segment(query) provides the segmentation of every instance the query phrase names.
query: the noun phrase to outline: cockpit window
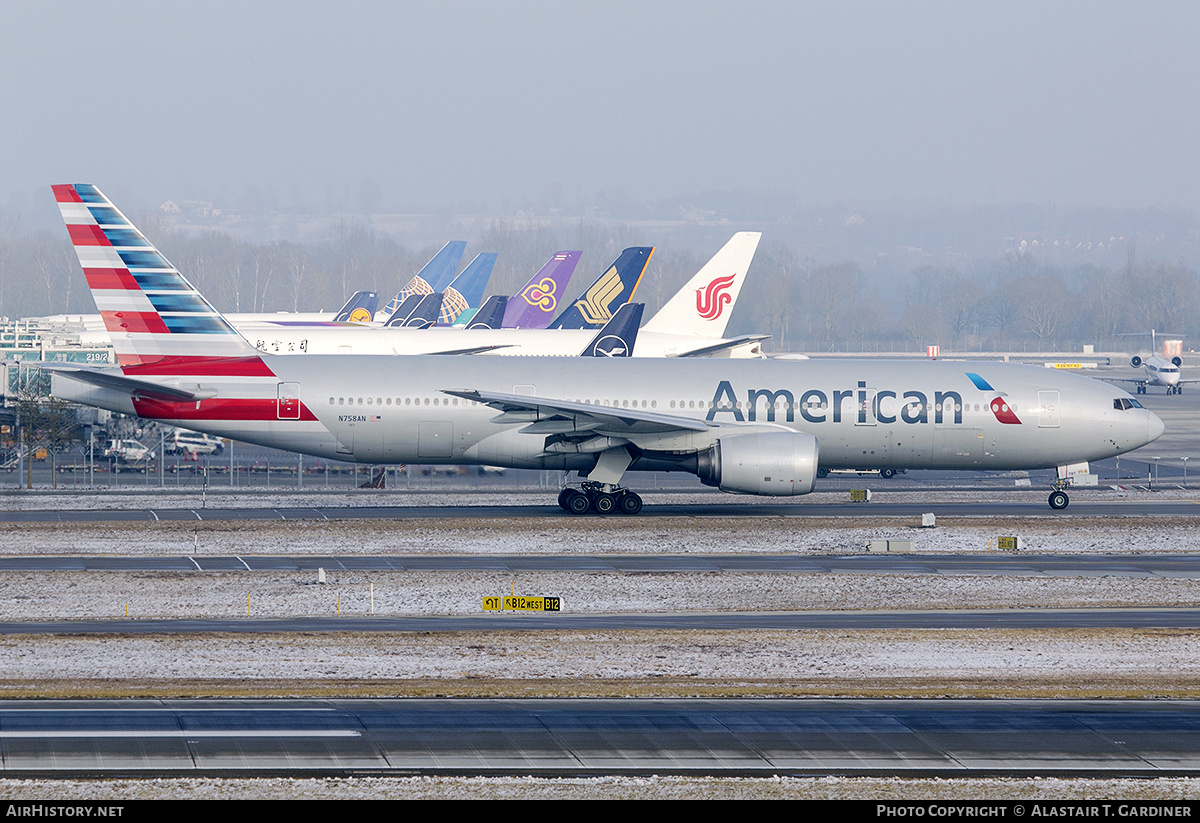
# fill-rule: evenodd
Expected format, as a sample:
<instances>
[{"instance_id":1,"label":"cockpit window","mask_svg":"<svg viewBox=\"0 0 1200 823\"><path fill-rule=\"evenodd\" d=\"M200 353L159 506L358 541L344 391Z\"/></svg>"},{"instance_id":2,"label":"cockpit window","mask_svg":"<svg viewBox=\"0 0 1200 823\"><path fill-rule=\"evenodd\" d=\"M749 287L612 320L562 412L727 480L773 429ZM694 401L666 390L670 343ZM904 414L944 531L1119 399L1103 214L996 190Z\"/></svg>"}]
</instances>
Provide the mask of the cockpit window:
<instances>
[{"instance_id":1,"label":"cockpit window","mask_svg":"<svg viewBox=\"0 0 1200 823\"><path fill-rule=\"evenodd\" d=\"M1114 409L1119 410L1127 410L1133 408L1142 408L1142 406L1137 400L1130 398L1116 398L1114 401Z\"/></svg>"}]
</instances>

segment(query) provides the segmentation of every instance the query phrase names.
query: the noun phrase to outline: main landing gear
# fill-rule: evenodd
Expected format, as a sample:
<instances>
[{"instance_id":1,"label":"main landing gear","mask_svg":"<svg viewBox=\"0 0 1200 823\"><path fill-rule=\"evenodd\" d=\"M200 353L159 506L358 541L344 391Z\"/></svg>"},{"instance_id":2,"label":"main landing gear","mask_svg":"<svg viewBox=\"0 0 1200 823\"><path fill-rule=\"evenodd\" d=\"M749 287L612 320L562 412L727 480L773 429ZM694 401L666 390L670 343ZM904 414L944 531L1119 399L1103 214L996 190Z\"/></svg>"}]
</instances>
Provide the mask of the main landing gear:
<instances>
[{"instance_id":1,"label":"main landing gear","mask_svg":"<svg viewBox=\"0 0 1200 823\"><path fill-rule=\"evenodd\" d=\"M620 486L584 481L581 489L565 488L559 493L558 504L567 512L576 515L582 515L592 511L601 515L617 513L636 515L642 510L643 504L639 495Z\"/></svg>"}]
</instances>

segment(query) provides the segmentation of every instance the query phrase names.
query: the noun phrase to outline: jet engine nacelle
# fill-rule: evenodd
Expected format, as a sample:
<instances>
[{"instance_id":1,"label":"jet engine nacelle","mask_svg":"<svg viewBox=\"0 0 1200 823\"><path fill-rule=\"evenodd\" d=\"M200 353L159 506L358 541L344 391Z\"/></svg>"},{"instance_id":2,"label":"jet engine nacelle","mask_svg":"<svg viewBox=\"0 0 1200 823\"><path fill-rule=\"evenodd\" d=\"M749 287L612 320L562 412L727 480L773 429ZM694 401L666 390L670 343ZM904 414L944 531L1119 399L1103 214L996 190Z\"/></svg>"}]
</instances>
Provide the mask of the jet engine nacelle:
<instances>
[{"instance_id":1,"label":"jet engine nacelle","mask_svg":"<svg viewBox=\"0 0 1200 823\"><path fill-rule=\"evenodd\" d=\"M819 447L817 439L811 435L794 432L760 432L739 434L719 438L716 444L698 455L696 473L704 484L719 487L721 491L772 496L790 496L806 494L813 490L818 466Z\"/></svg>"},{"instance_id":2,"label":"jet engine nacelle","mask_svg":"<svg viewBox=\"0 0 1200 823\"><path fill-rule=\"evenodd\" d=\"M1182 367L1182 358L1179 356L1175 356L1171 358L1171 363L1177 367Z\"/></svg>"},{"instance_id":3,"label":"jet engine nacelle","mask_svg":"<svg viewBox=\"0 0 1200 823\"><path fill-rule=\"evenodd\" d=\"M1136 355L1131 358L1131 365L1136 368L1141 366L1143 361L1141 357Z\"/></svg>"}]
</instances>

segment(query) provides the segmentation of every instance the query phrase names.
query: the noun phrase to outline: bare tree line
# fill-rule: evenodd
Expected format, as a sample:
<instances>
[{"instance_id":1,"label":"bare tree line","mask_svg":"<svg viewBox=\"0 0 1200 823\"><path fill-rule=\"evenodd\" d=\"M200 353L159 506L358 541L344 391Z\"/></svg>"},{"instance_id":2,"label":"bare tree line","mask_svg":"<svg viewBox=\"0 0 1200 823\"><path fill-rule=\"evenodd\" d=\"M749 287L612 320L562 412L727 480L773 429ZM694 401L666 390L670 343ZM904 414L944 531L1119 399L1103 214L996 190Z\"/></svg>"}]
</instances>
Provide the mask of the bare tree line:
<instances>
[{"instance_id":1,"label":"bare tree line","mask_svg":"<svg viewBox=\"0 0 1200 823\"><path fill-rule=\"evenodd\" d=\"M906 271L868 274L856 262L816 260L791 245L772 242L768 234L759 250L728 333L770 333L769 351L921 350L933 343L947 350L1076 349L1085 343L1106 349L1137 348L1117 334L1155 329L1195 339L1200 332L1200 284L1196 272L1182 263L1137 259L1132 250L1124 267L1107 268L1084 264L1067 267L1040 262L1035 253L1010 252L996 260L973 260L971 270L927 265ZM334 309L359 288L378 291L384 301L400 289L439 248L441 241L421 248L405 248L361 222L337 218L312 242L248 242L221 231L187 232L175 230L169 218L152 214L134 220L185 275L223 312L250 312ZM513 218L490 221L469 238L469 256L485 250L499 254L488 292L512 294L558 249L576 248L584 253L568 293L581 292L626 246L655 244L642 227L582 220L566 228ZM0 212L0 313L11 318L95 311L66 235L45 231L22 231L18 220ZM678 242L658 247L637 293L652 313L698 270L717 247L692 248Z\"/></svg>"}]
</instances>

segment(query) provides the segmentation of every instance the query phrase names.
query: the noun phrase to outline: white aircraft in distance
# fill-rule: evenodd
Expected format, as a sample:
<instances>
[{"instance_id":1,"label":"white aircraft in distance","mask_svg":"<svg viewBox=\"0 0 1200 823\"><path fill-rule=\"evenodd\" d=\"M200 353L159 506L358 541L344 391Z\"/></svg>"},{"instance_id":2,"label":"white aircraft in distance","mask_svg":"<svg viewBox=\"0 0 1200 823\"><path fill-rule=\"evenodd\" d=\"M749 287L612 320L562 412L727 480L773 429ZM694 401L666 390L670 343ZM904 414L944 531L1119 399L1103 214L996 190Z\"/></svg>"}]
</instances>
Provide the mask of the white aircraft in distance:
<instances>
[{"instance_id":1,"label":"white aircraft in distance","mask_svg":"<svg viewBox=\"0 0 1200 823\"><path fill-rule=\"evenodd\" d=\"M1197 378L1183 379L1181 375L1182 357L1176 356L1169 358L1155 354L1144 357L1135 354L1130 361L1131 366L1143 369L1143 376L1139 378L1121 378L1105 377L1099 378L1109 382L1126 383L1134 384L1136 393L1146 394L1149 386L1161 386L1166 388L1166 394L1182 394L1184 384L1200 382ZM1152 337L1152 351L1157 351L1156 340L1156 331L1152 329L1148 334ZM1148 333L1131 333L1123 336L1142 336ZM1164 335L1170 337L1179 337L1179 335Z\"/></svg>"},{"instance_id":2,"label":"white aircraft in distance","mask_svg":"<svg viewBox=\"0 0 1200 823\"><path fill-rule=\"evenodd\" d=\"M113 335L119 368L95 369L68 363L38 364L52 374L52 394L62 399L302 454L374 464L445 463L578 471L584 482L559 494L561 507L575 513L639 512L642 499L620 484L628 470L686 471L727 492L776 496L802 495L812 491L819 468L856 468L866 458L879 467L1010 470L1059 467L1062 477L1086 461L1108 458L1141 447L1162 435L1164 423L1128 394L1099 381L1036 367L1002 363L962 364L950 361L810 361L614 358L512 358L265 355L252 348L165 258L91 185L60 185L53 188L93 296ZM1067 493L1056 486L1048 502L1056 509L1068 505Z\"/></svg>"}]
</instances>

